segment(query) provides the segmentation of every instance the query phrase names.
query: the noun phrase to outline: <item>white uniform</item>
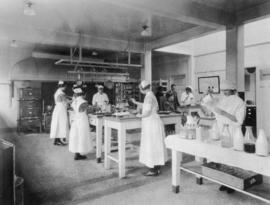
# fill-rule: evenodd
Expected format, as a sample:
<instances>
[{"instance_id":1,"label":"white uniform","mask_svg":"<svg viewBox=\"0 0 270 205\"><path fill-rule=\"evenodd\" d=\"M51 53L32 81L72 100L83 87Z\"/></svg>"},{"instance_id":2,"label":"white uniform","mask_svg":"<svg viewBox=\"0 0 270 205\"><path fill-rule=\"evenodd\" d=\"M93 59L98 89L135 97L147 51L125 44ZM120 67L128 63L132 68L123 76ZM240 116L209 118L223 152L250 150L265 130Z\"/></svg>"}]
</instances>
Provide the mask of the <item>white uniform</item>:
<instances>
[{"instance_id":1,"label":"white uniform","mask_svg":"<svg viewBox=\"0 0 270 205\"><path fill-rule=\"evenodd\" d=\"M194 101L194 95L191 93L187 94L186 92L183 92L181 96L180 103L185 105L189 105L193 103Z\"/></svg>"},{"instance_id":2,"label":"white uniform","mask_svg":"<svg viewBox=\"0 0 270 205\"><path fill-rule=\"evenodd\" d=\"M55 107L52 114L51 128L50 131L50 138L65 138L68 136L69 130L69 125L67 111L67 104L65 100L60 100L59 97L65 95L63 91L60 88L55 92L54 97L55 103Z\"/></svg>"},{"instance_id":3,"label":"white uniform","mask_svg":"<svg viewBox=\"0 0 270 205\"><path fill-rule=\"evenodd\" d=\"M152 91L149 91L146 95L144 99L143 108L143 114L148 111L151 112L150 116L142 118L142 132L141 139L140 152L139 161L147 166L147 167L152 168L158 165L164 165L167 158L167 152L165 147L164 138L165 138L164 125L157 113L158 108L158 104L157 100Z\"/></svg>"},{"instance_id":4,"label":"white uniform","mask_svg":"<svg viewBox=\"0 0 270 205\"><path fill-rule=\"evenodd\" d=\"M235 130L240 128L240 130L245 117L246 109L244 101L236 95L231 95L229 96L224 96L221 98L217 104L217 107L229 113L230 114L235 116L237 120L237 122L232 121L226 117L223 116L216 113L215 114L217 122L217 124L219 132L222 132L224 125L224 124L228 124L229 126L229 130L232 137L235 131Z\"/></svg>"},{"instance_id":5,"label":"white uniform","mask_svg":"<svg viewBox=\"0 0 270 205\"><path fill-rule=\"evenodd\" d=\"M72 105L71 105L74 110L74 119L71 125L70 133L69 146L69 151L73 153L77 153L84 154L91 152L93 149L93 142L92 138L90 134L89 122L88 117L86 111L82 112L79 112L79 109L82 104L86 102L81 96L79 96L73 101Z\"/></svg>"},{"instance_id":6,"label":"white uniform","mask_svg":"<svg viewBox=\"0 0 270 205\"><path fill-rule=\"evenodd\" d=\"M105 93L99 94L101 93L97 93L95 94L94 95L92 101L92 105L95 105L97 103L98 106L101 107L105 106L107 101L108 103L109 101L107 94Z\"/></svg>"}]
</instances>

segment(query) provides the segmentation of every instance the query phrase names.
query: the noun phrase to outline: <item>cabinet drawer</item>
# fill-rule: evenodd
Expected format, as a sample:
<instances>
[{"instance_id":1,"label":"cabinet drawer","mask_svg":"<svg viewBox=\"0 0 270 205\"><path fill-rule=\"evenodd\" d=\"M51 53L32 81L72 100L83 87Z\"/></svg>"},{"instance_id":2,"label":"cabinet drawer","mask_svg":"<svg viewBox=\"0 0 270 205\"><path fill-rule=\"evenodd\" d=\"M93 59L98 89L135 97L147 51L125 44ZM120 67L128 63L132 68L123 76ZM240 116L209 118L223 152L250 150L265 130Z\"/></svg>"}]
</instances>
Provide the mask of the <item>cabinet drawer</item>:
<instances>
[{"instance_id":1,"label":"cabinet drawer","mask_svg":"<svg viewBox=\"0 0 270 205\"><path fill-rule=\"evenodd\" d=\"M23 109L28 108L32 109L33 108L40 108L41 106L41 102L37 100L33 101L34 100L26 100L24 101L20 101L20 107Z\"/></svg>"},{"instance_id":2,"label":"cabinet drawer","mask_svg":"<svg viewBox=\"0 0 270 205\"><path fill-rule=\"evenodd\" d=\"M20 111L20 117L39 117L41 113L41 108L35 108L28 107L24 108L21 108Z\"/></svg>"},{"instance_id":3,"label":"cabinet drawer","mask_svg":"<svg viewBox=\"0 0 270 205\"><path fill-rule=\"evenodd\" d=\"M27 128L28 127L40 127L41 125L41 120L39 119L20 119L19 122L20 126L23 127Z\"/></svg>"},{"instance_id":4,"label":"cabinet drawer","mask_svg":"<svg viewBox=\"0 0 270 205\"><path fill-rule=\"evenodd\" d=\"M41 90L37 88L22 88L24 89L20 89L20 99L25 99L29 100L34 99L40 99L41 97Z\"/></svg>"}]
</instances>

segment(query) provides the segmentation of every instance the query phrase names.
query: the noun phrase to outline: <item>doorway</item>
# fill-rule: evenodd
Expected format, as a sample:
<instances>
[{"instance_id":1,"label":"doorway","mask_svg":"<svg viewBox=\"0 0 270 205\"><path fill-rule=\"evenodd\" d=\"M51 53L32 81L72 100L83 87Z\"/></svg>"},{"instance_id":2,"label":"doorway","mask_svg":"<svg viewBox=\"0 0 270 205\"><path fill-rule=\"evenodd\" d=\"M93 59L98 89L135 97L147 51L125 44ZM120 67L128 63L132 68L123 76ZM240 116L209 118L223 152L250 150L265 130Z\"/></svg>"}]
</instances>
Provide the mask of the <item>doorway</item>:
<instances>
[{"instance_id":1,"label":"doorway","mask_svg":"<svg viewBox=\"0 0 270 205\"><path fill-rule=\"evenodd\" d=\"M172 75L170 78L171 85L174 84L175 84L178 98L178 99L180 103L180 98L182 93L185 91L186 83L186 76L185 74L181 74L179 75Z\"/></svg>"},{"instance_id":2,"label":"doorway","mask_svg":"<svg viewBox=\"0 0 270 205\"><path fill-rule=\"evenodd\" d=\"M256 105L256 67L247 67L249 68L245 68L245 100L248 106L249 105Z\"/></svg>"}]
</instances>

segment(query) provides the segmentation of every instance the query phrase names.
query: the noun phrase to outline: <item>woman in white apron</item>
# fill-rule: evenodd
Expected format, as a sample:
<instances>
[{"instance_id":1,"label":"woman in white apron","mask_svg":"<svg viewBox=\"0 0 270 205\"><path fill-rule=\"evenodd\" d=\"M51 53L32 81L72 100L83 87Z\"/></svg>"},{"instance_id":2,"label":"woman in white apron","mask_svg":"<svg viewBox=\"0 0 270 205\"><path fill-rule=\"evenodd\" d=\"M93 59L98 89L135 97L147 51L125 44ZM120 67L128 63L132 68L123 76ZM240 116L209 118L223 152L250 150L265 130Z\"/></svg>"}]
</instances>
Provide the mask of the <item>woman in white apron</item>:
<instances>
[{"instance_id":1,"label":"woman in white apron","mask_svg":"<svg viewBox=\"0 0 270 205\"><path fill-rule=\"evenodd\" d=\"M213 98L213 96L211 101L209 97L209 101L210 102L206 103L206 107L214 113L216 118L216 123L219 135L220 134L221 134L223 130L225 125L228 125L228 130L231 136L234 136L234 134L239 128L241 132L241 127L245 118L246 108L244 101L239 97L237 96L236 91L236 87L232 82L225 80L223 80L220 85L220 89L223 93L223 95L218 98ZM233 194L234 190L230 188L225 186L221 186L219 191L226 191Z\"/></svg>"},{"instance_id":2,"label":"woman in white apron","mask_svg":"<svg viewBox=\"0 0 270 205\"><path fill-rule=\"evenodd\" d=\"M55 106L52 115L51 127L50 132L50 138L56 139L54 141L54 145L66 145L59 139L66 139L68 135L69 131L69 125L67 111L67 100L66 96L64 92L66 88L66 86L64 82L63 81L59 81L58 86L58 88L54 95Z\"/></svg>"},{"instance_id":3,"label":"woman in white apron","mask_svg":"<svg viewBox=\"0 0 270 205\"><path fill-rule=\"evenodd\" d=\"M160 174L160 167L165 164L167 156L164 140L165 136L164 125L157 113L158 109L158 103L156 98L154 94L150 89L150 83L146 81L142 81L140 85L140 92L146 95L145 96L143 104L138 102L133 99L131 99L133 103L142 106L142 114L138 114L137 116L142 118L142 132L141 137L140 152L139 161L144 164L149 168L149 171L145 173L145 176L156 176Z\"/></svg>"},{"instance_id":4,"label":"woman in white apron","mask_svg":"<svg viewBox=\"0 0 270 205\"><path fill-rule=\"evenodd\" d=\"M87 114L87 108L88 104L86 100L82 99L84 94L81 88L75 88L74 91L75 95L75 99L71 105L74 111L74 119L71 125L69 141L69 151L73 153L75 153L74 159L76 160L87 159L86 154L92 151L93 149L93 141L90 132L89 122Z\"/></svg>"}]
</instances>

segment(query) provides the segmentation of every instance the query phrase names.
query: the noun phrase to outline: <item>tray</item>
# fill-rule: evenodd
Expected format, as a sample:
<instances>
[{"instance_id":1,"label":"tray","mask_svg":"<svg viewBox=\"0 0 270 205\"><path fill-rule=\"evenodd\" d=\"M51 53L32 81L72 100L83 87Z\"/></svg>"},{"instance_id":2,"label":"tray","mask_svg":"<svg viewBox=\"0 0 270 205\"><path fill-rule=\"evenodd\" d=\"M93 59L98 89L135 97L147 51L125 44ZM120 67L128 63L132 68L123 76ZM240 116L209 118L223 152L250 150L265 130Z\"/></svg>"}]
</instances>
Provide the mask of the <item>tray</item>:
<instances>
[{"instance_id":1,"label":"tray","mask_svg":"<svg viewBox=\"0 0 270 205\"><path fill-rule=\"evenodd\" d=\"M112 113L93 113L93 115L104 116L112 116L114 114Z\"/></svg>"},{"instance_id":2,"label":"tray","mask_svg":"<svg viewBox=\"0 0 270 205\"><path fill-rule=\"evenodd\" d=\"M172 112L170 111L158 111L158 114L170 114Z\"/></svg>"},{"instance_id":3,"label":"tray","mask_svg":"<svg viewBox=\"0 0 270 205\"><path fill-rule=\"evenodd\" d=\"M255 185L261 184L263 181L263 176L259 174L249 171L244 170L240 168L230 166L218 163L211 162L202 165L202 171L203 175L207 176L219 181L237 188L243 190L245 190Z\"/></svg>"}]
</instances>

